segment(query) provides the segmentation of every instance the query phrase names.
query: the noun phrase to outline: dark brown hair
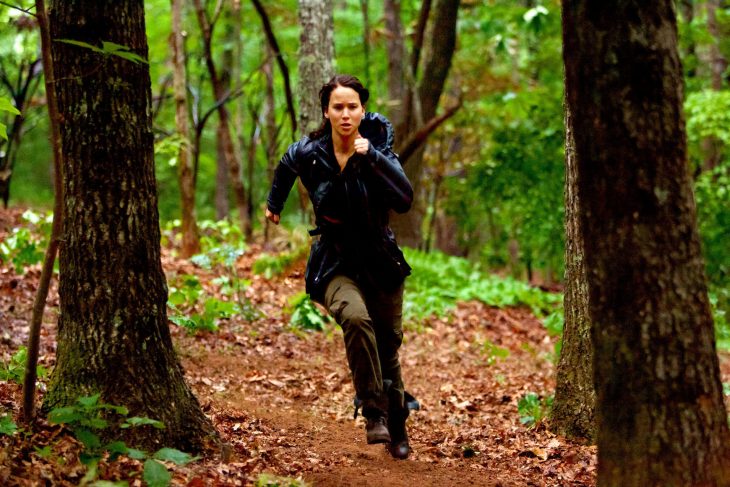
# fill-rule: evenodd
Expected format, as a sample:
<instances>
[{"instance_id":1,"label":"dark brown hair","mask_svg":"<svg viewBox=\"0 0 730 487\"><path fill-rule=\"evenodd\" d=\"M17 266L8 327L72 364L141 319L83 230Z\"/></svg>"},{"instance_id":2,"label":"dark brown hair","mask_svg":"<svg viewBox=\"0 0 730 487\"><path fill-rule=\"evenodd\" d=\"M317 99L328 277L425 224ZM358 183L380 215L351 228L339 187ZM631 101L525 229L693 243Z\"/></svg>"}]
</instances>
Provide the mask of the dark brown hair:
<instances>
[{"instance_id":1,"label":"dark brown hair","mask_svg":"<svg viewBox=\"0 0 730 487\"><path fill-rule=\"evenodd\" d=\"M317 139L331 132L331 125L329 119L325 118L324 114L329 104L331 94L333 90L339 86L350 88L357 92L361 103L364 107L369 98L369 90L361 83L359 79L354 76L343 74L333 76L328 83L322 86L319 93L322 114L323 120L319 128L309 134L310 139Z\"/></svg>"}]
</instances>

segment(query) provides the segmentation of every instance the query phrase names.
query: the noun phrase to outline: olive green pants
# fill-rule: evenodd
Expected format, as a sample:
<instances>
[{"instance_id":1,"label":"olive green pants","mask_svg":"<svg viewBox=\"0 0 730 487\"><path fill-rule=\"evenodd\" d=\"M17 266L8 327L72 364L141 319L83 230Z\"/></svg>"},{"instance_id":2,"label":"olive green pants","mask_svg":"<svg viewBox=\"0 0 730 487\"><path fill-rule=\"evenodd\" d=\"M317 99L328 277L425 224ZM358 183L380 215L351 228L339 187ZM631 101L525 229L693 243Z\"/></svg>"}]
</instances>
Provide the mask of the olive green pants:
<instances>
[{"instance_id":1,"label":"olive green pants","mask_svg":"<svg viewBox=\"0 0 730 487\"><path fill-rule=\"evenodd\" d=\"M357 395L363 402L363 416L372 417L395 411L404 410L404 387L402 379L398 353L403 338L402 319L403 285L391 293L364 288L348 277L338 274L329 283L325 292L325 307L343 330L347 358ZM391 380L391 385L388 391L384 390L383 380Z\"/></svg>"}]
</instances>

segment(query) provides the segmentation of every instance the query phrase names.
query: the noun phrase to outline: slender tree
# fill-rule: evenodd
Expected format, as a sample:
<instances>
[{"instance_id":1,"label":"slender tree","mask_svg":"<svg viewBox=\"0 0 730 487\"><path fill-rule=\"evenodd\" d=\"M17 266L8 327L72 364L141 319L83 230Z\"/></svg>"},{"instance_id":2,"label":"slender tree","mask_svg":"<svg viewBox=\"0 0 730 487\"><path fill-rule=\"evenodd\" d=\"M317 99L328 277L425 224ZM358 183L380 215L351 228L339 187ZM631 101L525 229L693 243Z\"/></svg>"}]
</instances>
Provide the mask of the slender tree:
<instances>
[{"instance_id":1,"label":"slender tree","mask_svg":"<svg viewBox=\"0 0 730 487\"><path fill-rule=\"evenodd\" d=\"M688 171L682 99L682 72L677 51L677 35L674 1L665 0L649 3L640 1L594 2L567 0L563 2L563 32L567 103L573 120L581 229L584 241L597 399L598 486L693 485L730 486L730 440L698 233L695 207Z\"/></svg>"},{"instance_id":2,"label":"slender tree","mask_svg":"<svg viewBox=\"0 0 730 487\"><path fill-rule=\"evenodd\" d=\"M37 366L40 344L40 332L45 308L62 230L63 190L63 155L61 140L58 104L55 89L55 77L52 58L52 50L47 11L43 0L35 0L36 14L41 40L41 49L49 119L51 130L51 143L53 151L54 183L54 208L52 229L34 302L30 324L27 351L27 360L24 374L23 391L23 418L26 423L31 423L35 416L35 393L37 377Z\"/></svg>"},{"instance_id":3,"label":"slender tree","mask_svg":"<svg viewBox=\"0 0 730 487\"><path fill-rule=\"evenodd\" d=\"M565 227L566 241L565 254L564 325L561 350L556 375L556 388L550 423L552 431L573 438L585 438L591 440L595 437L595 390L593 382L593 347L590 336L590 322L588 310L588 296L582 234L579 222L580 209L577 188L578 182L572 124L569 110L565 108L565 128L566 132L565 151Z\"/></svg>"},{"instance_id":4,"label":"slender tree","mask_svg":"<svg viewBox=\"0 0 730 487\"><path fill-rule=\"evenodd\" d=\"M180 188L181 206L182 241L181 256L186 259L199 252L200 245L195 214L195 188L189 126L188 120L187 83L184 40L182 23L183 13L183 0L171 0L172 28L171 39L173 58L173 82L175 105L175 118L176 130L182 141L178 155L178 175Z\"/></svg>"},{"instance_id":5,"label":"slender tree","mask_svg":"<svg viewBox=\"0 0 730 487\"><path fill-rule=\"evenodd\" d=\"M406 54L403 30L401 19L401 5L400 0L384 0L384 13L385 27L387 32L386 41L388 56L388 94L389 116L396 129L396 133L405 132L404 116L406 93L406 72L407 68L405 64Z\"/></svg>"},{"instance_id":6,"label":"slender tree","mask_svg":"<svg viewBox=\"0 0 730 487\"><path fill-rule=\"evenodd\" d=\"M413 111L412 119L417 122L408 124L411 127L419 127L429 124L436 116L437 108L446 83L456 45L458 11L461 0L437 0L434 8L430 36L423 36L429 39L424 62L423 74L413 98L417 98L418 103L409 104L407 109ZM415 198L413 207L407 214L393 214L392 226L400 242L406 245L417 247L421 244L422 237L421 226L425 213L423 186L421 182L424 163L424 152L422 146L409 157L401 158L407 176L413 186ZM400 141L408 140L408 135L400 134ZM420 46L417 51L420 59Z\"/></svg>"},{"instance_id":7,"label":"slender tree","mask_svg":"<svg viewBox=\"0 0 730 487\"><path fill-rule=\"evenodd\" d=\"M60 256L60 308L57 359L43 406L46 410L74 403L78 397L100 392L102 402L127 405L131 415L158 419L165 424L165 429L141 428L108 432L133 444L152 449L165 445L188 450L201 450L216 434L186 383L171 340L166 315L167 292L160 257L160 236L154 168L149 65L115 56L106 57L84 47L56 41L53 55L64 158L64 233ZM126 46L142 59L147 57L143 0L129 0L101 3L91 0L54 0L49 8L51 38L72 40L98 46L104 40Z\"/></svg>"},{"instance_id":8,"label":"slender tree","mask_svg":"<svg viewBox=\"0 0 730 487\"><path fill-rule=\"evenodd\" d=\"M706 0L707 24L707 29L710 34L712 39L709 47L709 57L711 89L718 92L724 88L724 76L728 66L728 61L720 49L720 44L722 40L722 36L718 23L717 12L721 7L721 0ZM709 171L718 166L722 160L723 152L722 142L714 137L709 137L703 141L702 146L705 157L703 169Z\"/></svg>"},{"instance_id":9,"label":"slender tree","mask_svg":"<svg viewBox=\"0 0 730 487\"><path fill-rule=\"evenodd\" d=\"M240 162L241 158L237 153L231 133L230 126L231 115L225 102L231 97L230 87L225 84L222 74L216 66L213 56L212 49L213 30L220 15L221 9L225 7L222 2L218 2L217 9L213 16L209 17L201 0L193 0L194 5L203 40L204 57L209 76L219 118L220 128L218 132L219 140L230 174L230 178L242 231L248 234L250 230L251 222L248 217L250 213L247 206L248 202L243 184Z\"/></svg>"}]
</instances>

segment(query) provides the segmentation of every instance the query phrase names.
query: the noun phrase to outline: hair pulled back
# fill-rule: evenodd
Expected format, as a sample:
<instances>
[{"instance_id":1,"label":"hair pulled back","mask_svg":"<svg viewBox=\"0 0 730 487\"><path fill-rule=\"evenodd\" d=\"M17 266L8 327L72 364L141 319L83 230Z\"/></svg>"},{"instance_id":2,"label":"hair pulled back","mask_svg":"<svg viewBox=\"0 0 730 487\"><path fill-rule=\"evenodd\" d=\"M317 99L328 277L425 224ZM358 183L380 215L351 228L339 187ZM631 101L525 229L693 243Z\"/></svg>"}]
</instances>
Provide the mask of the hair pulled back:
<instances>
[{"instance_id":1,"label":"hair pulled back","mask_svg":"<svg viewBox=\"0 0 730 487\"><path fill-rule=\"evenodd\" d=\"M364 107L369 98L369 90L361 83L359 79L354 76L345 74L339 74L331 78L328 83L322 86L319 92L320 102L323 120L319 128L309 134L309 139L317 139L331 132L331 125L329 120L323 116L328 107L332 91L339 86L350 88L357 92L361 103Z\"/></svg>"}]
</instances>

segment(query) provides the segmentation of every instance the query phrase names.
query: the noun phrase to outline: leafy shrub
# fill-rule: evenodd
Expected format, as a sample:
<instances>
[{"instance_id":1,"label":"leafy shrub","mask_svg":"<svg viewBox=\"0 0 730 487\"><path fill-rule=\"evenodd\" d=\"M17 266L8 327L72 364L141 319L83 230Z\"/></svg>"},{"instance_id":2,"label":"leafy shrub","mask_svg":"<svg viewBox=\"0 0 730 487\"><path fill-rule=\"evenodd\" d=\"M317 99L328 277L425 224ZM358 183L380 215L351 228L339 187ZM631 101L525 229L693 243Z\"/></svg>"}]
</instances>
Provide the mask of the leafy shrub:
<instances>
[{"instance_id":1,"label":"leafy shrub","mask_svg":"<svg viewBox=\"0 0 730 487\"><path fill-rule=\"evenodd\" d=\"M80 454L80 461L89 469L80 484L84 484L96 479L98 464L107 454L109 461L116 461L122 454L144 462L144 480L151 486L168 486L172 477L160 461L169 461L179 465L183 465L199 458L172 448L161 448L152 455L141 450L128 447L123 441L112 441L103 445L100 436L101 432L110 427L109 417L113 414L117 416L116 426L123 429L133 427L150 426L160 429L164 429L164 423L145 417L135 417L127 418L128 410L125 406L112 405L99 402L100 394L82 397L72 406L56 408L49 413L49 422L53 424L62 424L67 426L84 447L84 451Z\"/></svg>"},{"instance_id":2,"label":"leafy shrub","mask_svg":"<svg viewBox=\"0 0 730 487\"><path fill-rule=\"evenodd\" d=\"M16 424L13 420L11 414L6 414L0 417L0 435L12 436L18 429Z\"/></svg>"},{"instance_id":3,"label":"leafy shrub","mask_svg":"<svg viewBox=\"0 0 730 487\"><path fill-rule=\"evenodd\" d=\"M524 305L529 307L537 317L545 317L557 312L562 301L561 294L548 293L511 278L502 278L480 272L476 265L463 258L448 256L439 252L426 253L406 248L404 252L408 261L413 268L413 272L406 282L407 291L404 298L404 314L407 320L421 320L431 315L444 316L460 301L478 300L488 305L500 307ZM550 318L551 327L559 328L561 313Z\"/></svg>"},{"instance_id":4,"label":"leafy shrub","mask_svg":"<svg viewBox=\"0 0 730 487\"><path fill-rule=\"evenodd\" d=\"M188 274L180 277L178 286L171 287L167 305L171 310L168 319L177 325L185 328L192 334L200 332L214 332L218 330L218 323L220 319L229 318L236 314L242 314L246 319L252 320L259 316L259 312L243 294L242 281L237 281L236 295L238 302L226 301L213 297L205 297L205 293L198 276ZM202 311L198 312L194 311L202 307ZM228 276L224 282L229 282Z\"/></svg>"},{"instance_id":5,"label":"leafy shrub","mask_svg":"<svg viewBox=\"0 0 730 487\"><path fill-rule=\"evenodd\" d=\"M308 294L303 292L292 296L289 300L289 306L286 311L291 314L290 321L290 326L297 329L322 331L329 320L328 316L323 315L311 300Z\"/></svg>"},{"instance_id":6,"label":"leafy shrub","mask_svg":"<svg viewBox=\"0 0 730 487\"><path fill-rule=\"evenodd\" d=\"M305 245L288 252L284 252L274 255L262 253L253 265L252 270L255 274L262 274L266 279L270 279L275 276L281 274L290 266L302 258L306 253L308 249Z\"/></svg>"},{"instance_id":7,"label":"leafy shrub","mask_svg":"<svg viewBox=\"0 0 730 487\"><path fill-rule=\"evenodd\" d=\"M21 385L23 384L26 364L27 360L27 348L23 346L19 348L17 352L13 355L8 363L0 363L0 380L7 381L11 381ZM45 377L47 374L47 369L44 367L39 365L36 372L38 377Z\"/></svg>"},{"instance_id":8,"label":"leafy shrub","mask_svg":"<svg viewBox=\"0 0 730 487\"><path fill-rule=\"evenodd\" d=\"M520 416L520 422L529 427L536 427L547 417L552 407L554 396L543 398L534 393L528 393L521 398L518 402L518 412Z\"/></svg>"}]
</instances>

